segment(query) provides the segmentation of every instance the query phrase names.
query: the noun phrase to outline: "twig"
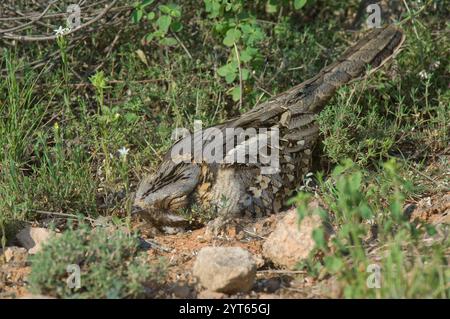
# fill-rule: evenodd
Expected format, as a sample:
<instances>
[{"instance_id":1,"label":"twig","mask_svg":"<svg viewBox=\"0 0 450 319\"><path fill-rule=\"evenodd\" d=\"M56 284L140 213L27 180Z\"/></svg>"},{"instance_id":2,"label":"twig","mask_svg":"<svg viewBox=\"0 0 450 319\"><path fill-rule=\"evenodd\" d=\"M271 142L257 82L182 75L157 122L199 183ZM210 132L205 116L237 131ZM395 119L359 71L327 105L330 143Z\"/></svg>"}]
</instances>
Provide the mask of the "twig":
<instances>
[{"instance_id":1,"label":"twig","mask_svg":"<svg viewBox=\"0 0 450 319\"><path fill-rule=\"evenodd\" d=\"M167 80L161 78L159 79L154 79L134 80L111 80L107 81L107 84L114 84L133 83L138 83L142 84L149 83L153 83L166 81ZM79 83L69 83L66 85L76 89L93 86L93 84L89 82L81 82ZM61 85L57 84L51 83L53 84L46 84L36 85L39 87L57 87Z\"/></svg>"},{"instance_id":2,"label":"twig","mask_svg":"<svg viewBox=\"0 0 450 319\"><path fill-rule=\"evenodd\" d=\"M54 212L39 210L33 210L33 212L40 214L53 216L57 216L69 218L77 219L81 218L85 220L87 220L91 222L95 222L95 219L89 218L90 217L79 216L71 214L66 213Z\"/></svg>"},{"instance_id":3,"label":"twig","mask_svg":"<svg viewBox=\"0 0 450 319\"><path fill-rule=\"evenodd\" d=\"M418 40L420 40L420 38L418 34L414 19L412 19L412 23L414 32ZM403 2L410 16L412 17L412 14L408 5L405 0L403 0Z\"/></svg>"},{"instance_id":4,"label":"twig","mask_svg":"<svg viewBox=\"0 0 450 319\"><path fill-rule=\"evenodd\" d=\"M153 249L154 248L160 250L164 252L172 252L172 249L162 245L153 240L147 239L141 239L145 242L151 245Z\"/></svg>"},{"instance_id":5,"label":"twig","mask_svg":"<svg viewBox=\"0 0 450 319\"><path fill-rule=\"evenodd\" d=\"M10 8L6 8L9 10L18 14L22 16L18 17L0 17L0 21L10 21L23 20L32 19L37 16L32 14L30 15L26 15L20 11L16 11ZM52 19L65 17L68 15L65 13L54 13L43 16L41 19ZM112 8L109 12L124 11L132 9L133 9L133 6L122 6L120 7ZM88 5L84 8L88 8L91 7L95 5L97 6L102 3L103 3L108 1L99 1L94 4ZM96 10L96 11L89 12L95 16L100 10ZM82 11L86 12L86 9Z\"/></svg>"},{"instance_id":6,"label":"twig","mask_svg":"<svg viewBox=\"0 0 450 319\"><path fill-rule=\"evenodd\" d=\"M243 85L242 72L240 58L236 43L234 43L234 47L236 56L238 62L239 78L240 84L239 82L240 88L240 107L242 107L243 103Z\"/></svg>"},{"instance_id":7,"label":"twig","mask_svg":"<svg viewBox=\"0 0 450 319\"><path fill-rule=\"evenodd\" d=\"M56 1L54 0L52 1L50 1L50 2L42 13L35 18L28 22L18 26L9 29L1 30L0 28L0 34L5 33L11 32L24 29L24 28L35 23L43 17L48 11L51 7Z\"/></svg>"},{"instance_id":8,"label":"twig","mask_svg":"<svg viewBox=\"0 0 450 319\"><path fill-rule=\"evenodd\" d=\"M266 237L264 237L257 234L246 229L243 229L244 232L254 237L255 237L265 240L268 238Z\"/></svg>"},{"instance_id":9,"label":"twig","mask_svg":"<svg viewBox=\"0 0 450 319\"><path fill-rule=\"evenodd\" d=\"M423 173L419 170L417 169L412 165L409 166L415 171L415 172L432 182L436 184L437 185L439 185L439 183L435 180L429 176Z\"/></svg>"},{"instance_id":10,"label":"twig","mask_svg":"<svg viewBox=\"0 0 450 319\"><path fill-rule=\"evenodd\" d=\"M307 271L300 270L296 271L292 270L276 270L271 269L267 270L260 270L256 272L259 273L266 273L283 274L307 274Z\"/></svg>"},{"instance_id":11,"label":"twig","mask_svg":"<svg viewBox=\"0 0 450 319\"><path fill-rule=\"evenodd\" d=\"M187 48L175 33L172 32L171 34L173 35L181 46L189 57L190 59L194 59L193 58L191 54Z\"/></svg>"},{"instance_id":12,"label":"twig","mask_svg":"<svg viewBox=\"0 0 450 319\"><path fill-rule=\"evenodd\" d=\"M161 162L163 159L153 147L150 143L147 143L147 144L154 153L158 158Z\"/></svg>"},{"instance_id":13,"label":"twig","mask_svg":"<svg viewBox=\"0 0 450 319\"><path fill-rule=\"evenodd\" d=\"M7 33L8 34L0 35L0 38L11 39L9 40L26 41L42 41L55 40L58 36L59 35L43 36L24 36L11 34ZM69 31L66 35L69 35L87 27L91 25L99 20L108 13L109 10L115 5L118 0L113 0L111 4L107 5L96 17L85 23Z\"/></svg>"},{"instance_id":14,"label":"twig","mask_svg":"<svg viewBox=\"0 0 450 319\"><path fill-rule=\"evenodd\" d=\"M123 29L120 29L118 33L116 35L111 44L105 49L104 53L106 53L106 55L104 59L102 59L102 61L95 69L95 71L99 70L104 65L106 61L109 57L115 46L117 42L120 37L121 32L122 34Z\"/></svg>"}]
</instances>

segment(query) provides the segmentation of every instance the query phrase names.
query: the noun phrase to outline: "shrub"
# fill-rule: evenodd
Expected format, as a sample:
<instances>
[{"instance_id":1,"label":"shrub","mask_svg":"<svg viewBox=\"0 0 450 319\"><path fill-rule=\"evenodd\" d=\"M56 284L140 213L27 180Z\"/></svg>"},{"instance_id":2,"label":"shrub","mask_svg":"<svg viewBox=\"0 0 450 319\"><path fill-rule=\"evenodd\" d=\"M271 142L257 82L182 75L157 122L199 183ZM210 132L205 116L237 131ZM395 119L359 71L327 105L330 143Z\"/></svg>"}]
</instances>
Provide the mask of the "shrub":
<instances>
[{"instance_id":1,"label":"shrub","mask_svg":"<svg viewBox=\"0 0 450 319\"><path fill-rule=\"evenodd\" d=\"M32 270L29 279L31 292L50 295L63 298L127 298L144 296L144 282L160 282L164 274L164 264L150 265L146 262L144 257L139 251L139 242L137 236L128 234L123 231L117 230L111 232L106 228L101 227L93 229L82 223L77 229L71 228L63 233L60 237L56 237L48 242L41 251L31 258ZM72 272L68 272L68 267L72 267L77 264L80 269L80 285L78 289L69 287L67 281Z\"/></svg>"},{"instance_id":2,"label":"shrub","mask_svg":"<svg viewBox=\"0 0 450 319\"><path fill-rule=\"evenodd\" d=\"M449 246L449 239L436 237L432 242L425 243L424 237L437 233L435 227L428 225L420 227L411 222L403 212L404 198L412 186L399 176L400 167L393 161L385 162L376 179L362 178L369 173L360 169L350 160L335 168L330 178L325 181L320 181L322 197L331 212L335 231L327 243L324 238L325 229L316 229L313 234L316 242L316 248L307 262L302 265L308 269L310 274L323 278L335 277L345 298L449 298L450 292L447 282L450 277L445 251ZM319 214L325 216L323 210L310 211L306 204L310 195L302 192L293 200L297 203L300 217L310 214Z\"/></svg>"}]
</instances>

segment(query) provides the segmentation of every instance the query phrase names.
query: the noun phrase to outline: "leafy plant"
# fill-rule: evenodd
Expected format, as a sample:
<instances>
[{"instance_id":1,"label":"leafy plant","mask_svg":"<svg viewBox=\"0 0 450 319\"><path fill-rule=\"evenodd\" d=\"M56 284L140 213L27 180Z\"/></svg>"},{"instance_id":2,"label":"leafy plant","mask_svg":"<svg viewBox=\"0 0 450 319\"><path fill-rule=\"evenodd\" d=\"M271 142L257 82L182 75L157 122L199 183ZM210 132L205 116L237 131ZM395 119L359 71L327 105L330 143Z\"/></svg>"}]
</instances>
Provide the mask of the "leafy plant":
<instances>
[{"instance_id":1,"label":"leafy plant","mask_svg":"<svg viewBox=\"0 0 450 319\"><path fill-rule=\"evenodd\" d=\"M363 176L367 176L367 172L363 171L349 160L334 169L330 178L325 181L319 176L321 196L332 215L335 230L327 244L325 237L326 229L320 228L316 229L313 234L317 247L308 261L302 264L314 275L323 279L332 276L338 279L344 297L351 298L368 297L389 298L436 297L449 298L450 290L442 278L449 278L448 266L445 256L445 247L449 247L449 242L445 238L436 240L430 245L425 245L423 241L424 236L434 233L434 227L430 225L426 227L418 227L410 222L402 209L405 196L411 188L410 184L398 175L400 168L393 160L383 164L378 180L363 182ZM306 204L311 195L302 192L294 200L297 204L300 217L313 214L327 215L321 210L310 211ZM370 282L373 268L380 269L379 287L370 286ZM383 243L374 250L378 243Z\"/></svg>"},{"instance_id":2,"label":"leafy plant","mask_svg":"<svg viewBox=\"0 0 450 319\"><path fill-rule=\"evenodd\" d=\"M144 0L141 2L136 3L134 13L133 11L132 19L134 23L138 23L142 20L147 21L152 26L153 30L145 36L145 41L148 43L156 40L160 45L171 46L178 44L176 38L170 36L170 32L178 32L182 29L182 25L180 22L180 18L182 14L181 6L172 3L159 5L156 10L147 11L147 7L152 4L155 0Z\"/></svg>"},{"instance_id":3,"label":"leafy plant","mask_svg":"<svg viewBox=\"0 0 450 319\"><path fill-rule=\"evenodd\" d=\"M221 39L222 44L229 49L228 57L226 63L217 69L217 74L225 79L226 83L234 85L227 91L234 101L239 101L242 107L244 82L249 80L251 73L256 67L258 60L262 58L258 53L258 48L266 37L266 33L257 20L251 7L245 0L204 0L204 9L208 17L212 22L212 28L216 36ZM175 45L177 42L175 38L167 36L169 31L178 32L183 28L180 19L182 14L181 5L172 4L159 5L156 11L147 12L146 7L153 3L153 0L143 0L135 4L132 20L136 23L144 19L151 23L154 30L145 37L146 43L156 40L162 45ZM303 0L288 1L282 0L269 0L266 4L266 12L275 13L281 5L292 6L296 10L303 8L307 1Z\"/></svg>"},{"instance_id":4,"label":"leafy plant","mask_svg":"<svg viewBox=\"0 0 450 319\"><path fill-rule=\"evenodd\" d=\"M63 298L126 298L143 296L144 291L143 283L152 281L158 284L164 277L164 264L149 265L146 261L144 255L139 252L139 241L135 235L130 235L121 230L99 227L92 229L85 224L80 224L78 228L72 228L65 231L61 236L52 238L36 255L31 257L32 270L29 276L30 287L33 292L45 294ZM80 288L72 287L66 283L71 273L67 271L69 265L77 265L80 269Z\"/></svg>"}]
</instances>

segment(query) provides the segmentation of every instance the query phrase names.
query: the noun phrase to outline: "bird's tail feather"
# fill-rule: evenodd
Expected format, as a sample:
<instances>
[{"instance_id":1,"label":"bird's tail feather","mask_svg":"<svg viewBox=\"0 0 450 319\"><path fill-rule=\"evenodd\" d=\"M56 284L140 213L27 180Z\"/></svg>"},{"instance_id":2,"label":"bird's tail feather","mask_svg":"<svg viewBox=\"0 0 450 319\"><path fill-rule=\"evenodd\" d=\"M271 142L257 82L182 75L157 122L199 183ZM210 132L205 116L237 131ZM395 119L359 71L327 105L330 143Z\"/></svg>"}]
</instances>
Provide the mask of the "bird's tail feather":
<instances>
[{"instance_id":1,"label":"bird's tail feather","mask_svg":"<svg viewBox=\"0 0 450 319\"><path fill-rule=\"evenodd\" d=\"M404 33L394 25L390 25L384 28L375 29L346 51L337 61L321 70L316 76L289 90L286 103L294 115L296 111L304 113L316 113L320 111L325 104L338 88L366 74L367 69L371 73L382 66L385 62L395 56L399 50L404 40Z\"/></svg>"}]
</instances>

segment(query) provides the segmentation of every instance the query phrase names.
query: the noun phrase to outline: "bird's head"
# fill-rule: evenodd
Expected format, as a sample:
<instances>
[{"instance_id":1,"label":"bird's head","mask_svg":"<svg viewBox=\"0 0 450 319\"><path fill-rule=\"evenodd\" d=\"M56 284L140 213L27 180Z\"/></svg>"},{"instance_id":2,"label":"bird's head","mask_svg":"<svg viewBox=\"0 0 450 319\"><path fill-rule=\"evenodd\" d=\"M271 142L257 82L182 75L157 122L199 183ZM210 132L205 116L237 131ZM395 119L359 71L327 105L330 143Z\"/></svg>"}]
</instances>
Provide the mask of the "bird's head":
<instances>
[{"instance_id":1,"label":"bird's head","mask_svg":"<svg viewBox=\"0 0 450 319\"><path fill-rule=\"evenodd\" d=\"M201 171L200 167L196 164L180 162L176 163L171 160L167 160L162 163L154 174L143 179L140 184L136 193L132 210L133 214L137 214L156 227L164 230L172 228L177 228L184 227L187 223L186 219L179 215L180 210L189 208L192 199L191 195L199 183Z\"/></svg>"}]
</instances>

